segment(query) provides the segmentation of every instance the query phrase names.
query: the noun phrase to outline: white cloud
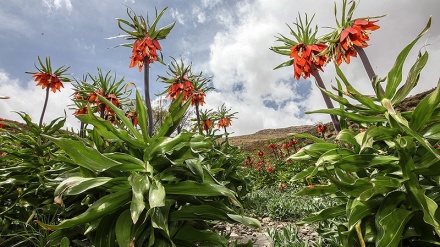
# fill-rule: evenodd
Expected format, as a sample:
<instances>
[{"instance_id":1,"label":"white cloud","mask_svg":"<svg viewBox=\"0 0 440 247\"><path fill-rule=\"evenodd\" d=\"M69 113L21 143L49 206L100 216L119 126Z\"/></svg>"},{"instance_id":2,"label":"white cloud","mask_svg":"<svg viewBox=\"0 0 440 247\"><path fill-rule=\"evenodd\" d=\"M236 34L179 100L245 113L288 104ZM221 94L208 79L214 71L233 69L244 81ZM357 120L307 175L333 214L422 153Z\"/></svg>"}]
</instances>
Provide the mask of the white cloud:
<instances>
[{"instance_id":1,"label":"white cloud","mask_svg":"<svg viewBox=\"0 0 440 247\"><path fill-rule=\"evenodd\" d=\"M231 105L233 111L238 111L239 118L234 121L231 130L238 134L245 134L252 133L265 128L276 128L307 123L330 122L330 116L322 114L315 114L299 117L302 109L309 110L326 108L321 92L317 89L312 78L313 89L309 95L299 95L295 88L290 85L293 74L293 68L283 68L273 72L272 68L289 59L269 50L270 46L282 45L276 43L274 36L280 34L289 35L289 30L285 24L291 25L298 13L312 15L316 13L314 24L320 26L334 26L333 1L317 1L312 4L303 0L298 1L280 0L275 4L270 0L256 0L251 3L247 1L240 2L235 8L228 8L228 12L224 15L215 17L225 28L217 32L210 47L210 52L209 68L213 75L213 83L218 92L209 94L207 98L210 106L220 105L224 103ZM378 1L373 2L363 2L356 13L356 17L387 13L394 18L388 21L386 17L380 20L381 29L371 35L370 47L365 50L378 75L383 77L388 73L398 54L423 28L426 23L428 16L427 12L419 11L414 12L409 22L408 13L403 13L395 8L395 2L384 5L379 12L377 7ZM419 85L412 94L426 90L436 86L439 75L434 67L439 64L439 27L433 27L434 36L429 39L434 44L427 48L431 55L431 60L422 74ZM358 58L353 60L351 64L340 66L349 80L359 91L369 94L374 93L361 62ZM325 68L325 72L321 73L327 88L331 90L331 85L336 85L334 66L330 64ZM405 81L407 71L412 64L419 48L423 46L427 36L416 45L407 62L403 75ZM263 101L270 101L277 105L277 110L264 105ZM405 1L406 9L416 8L417 3ZM403 24L405 29L397 28L400 21L411 23ZM237 92L237 85L241 85L242 91ZM319 32L329 32L327 28ZM237 22L234 16L240 16ZM294 99L304 99L301 101L294 101Z\"/></svg>"},{"instance_id":2,"label":"white cloud","mask_svg":"<svg viewBox=\"0 0 440 247\"><path fill-rule=\"evenodd\" d=\"M36 83L30 80L25 87L20 87L21 83L16 79L12 78L4 71L0 70L0 91L3 96L9 96L11 99L0 99L0 117L7 119L23 122L22 118L14 112L24 112L31 116L33 122L38 124L44 104L45 96L45 90L42 90L40 86L36 87ZM57 91L56 93L50 92L46 111L43 122L48 123L58 117L64 117L64 111L66 111L67 121L65 127L70 128L78 129L79 123L73 115L72 116L73 111L68 109L71 103L70 96L74 92L70 83L64 83L64 88L61 88L61 92Z\"/></svg>"},{"instance_id":3,"label":"white cloud","mask_svg":"<svg viewBox=\"0 0 440 247\"><path fill-rule=\"evenodd\" d=\"M195 15L197 19L197 22L202 24L205 23L206 19L206 14L203 12L201 10L199 6L194 6L192 10L192 15Z\"/></svg>"},{"instance_id":4,"label":"white cloud","mask_svg":"<svg viewBox=\"0 0 440 247\"><path fill-rule=\"evenodd\" d=\"M47 11L50 13L54 11L54 10L58 10L64 8L66 9L69 14L71 13L72 9L72 4L70 0L43 0L43 4L49 9Z\"/></svg>"},{"instance_id":5,"label":"white cloud","mask_svg":"<svg viewBox=\"0 0 440 247\"><path fill-rule=\"evenodd\" d=\"M177 20L180 24L184 25L185 23L184 16L185 18L184 14L180 13L179 12L177 9L171 9L171 14L173 18Z\"/></svg>"}]
</instances>

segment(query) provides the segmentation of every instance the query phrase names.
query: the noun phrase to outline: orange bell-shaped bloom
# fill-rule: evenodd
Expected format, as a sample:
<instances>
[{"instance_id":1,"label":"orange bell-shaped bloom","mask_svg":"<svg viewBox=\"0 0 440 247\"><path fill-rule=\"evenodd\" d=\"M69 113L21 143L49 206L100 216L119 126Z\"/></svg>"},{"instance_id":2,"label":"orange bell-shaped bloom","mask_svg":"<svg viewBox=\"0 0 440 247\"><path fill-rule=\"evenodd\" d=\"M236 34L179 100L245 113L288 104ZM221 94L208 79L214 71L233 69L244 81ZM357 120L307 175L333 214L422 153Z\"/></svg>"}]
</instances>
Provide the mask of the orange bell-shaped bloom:
<instances>
[{"instance_id":1,"label":"orange bell-shaped bloom","mask_svg":"<svg viewBox=\"0 0 440 247\"><path fill-rule=\"evenodd\" d=\"M192 106L196 105L203 106L203 105L205 102L204 103L204 99L206 95L202 90L198 90L195 94L194 92L192 96L192 100L191 104Z\"/></svg>"},{"instance_id":2,"label":"orange bell-shaped bloom","mask_svg":"<svg viewBox=\"0 0 440 247\"><path fill-rule=\"evenodd\" d=\"M302 43L299 43L291 48L291 53L290 57L293 58L294 76L299 81L300 77L307 78L311 76L312 70L312 65L321 70L325 64L327 60L327 55L320 55L320 53L326 49L328 45L322 44L316 44L306 45Z\"/></svg>"},{"instance_id":3,"label":"orange bell-shaped bloom","mask_svg":"<svg viewBox=\"0 0 440 247\"><path fill-rule=\"evenodd\" d=\"M352 26L344 29L341 33L339 40L339 51L337 51L335 59L337 64L340 65L343 61L349 64L350 62L350 57L357 57L357 53L355 47L365 48L369 45L366 42L370 40L369 35L371 32L380 28L377 24L373 24L379 20L372 21L364 19L359 19L354 21Z\"/></svg>"},{"instance_id":4,"label":"orange bell-shaped bloom","mask_svg":"<svg viewBox=\"0 0 440 247\"><path fill-rule=\"evenodd\" d=\"M218 128L225 128L229 126L231 126L231 120L228 118L221 118L218 122Z\"/></svg>"},{"instance_id":5,"label":"orange bell-shaped bloom","mask_svg":"<svg viewBox=\"0 0 440 247\"><path fill-rule=\"evenodd\" d=\"M131 68L136 66L137 65L140 72L142 71L142 68L144 64L144 60L147 56L149 63L153 63L153 62L158 60L157 53L156 49L157 50L161 50L161 46L157 40L152 40L147 34L142 40L138 39L134 42L132 50L132 54L130 63L129 67Z\"/></svg>"},{"instance_id":6,"label":"orange bell-shaped bloom","mask_svg":"<svg viewBox=\"0 0 440 247\"><path fill-rule=\"evenodd\" d=\"M213 121L210 119L206 119L208 120L202 120L203 129L204 131L208 131L212 126L213 125Z\"/></svg>"},{"instance_id":7,"label":"orange bell-shaped bloom","mask_svg":"<svg viewBox=\"0 0 440 247\"><path fill-rule=\"evenodd\" d=\"M327 129L325 125L318 124L317 129L317 131L323 134L325 133Z\"/></svg>"},{"instance_id":8,"label":"orange bell-shaped bloom","mask_svg":"<svg viewBox=\"0 0 440 247\"><path fill-rule=\"evenodd\" d=\"M88 108L86 107L82 107L84 108L78 109L72 114L76 116L76 115L87 114L88 112Z\"/></svg>"},{"instance_id":9,"label":"orange bell-shaped bloom","mask_svg":"<svg viewBox=\"0 0 440 247\"><path fill-rule=\"evenodd\" d=\"M36 73L31 77L35 78L35 81L38 82L36 86L42 86L42 90L43 89L47 87L51 88L51 89L55 94L56 90L60 91L60 87L64 87L62 81L54 74L53 73L51 74L43 72L37 72L39 73Z\"/></svg>"}]
</instances>

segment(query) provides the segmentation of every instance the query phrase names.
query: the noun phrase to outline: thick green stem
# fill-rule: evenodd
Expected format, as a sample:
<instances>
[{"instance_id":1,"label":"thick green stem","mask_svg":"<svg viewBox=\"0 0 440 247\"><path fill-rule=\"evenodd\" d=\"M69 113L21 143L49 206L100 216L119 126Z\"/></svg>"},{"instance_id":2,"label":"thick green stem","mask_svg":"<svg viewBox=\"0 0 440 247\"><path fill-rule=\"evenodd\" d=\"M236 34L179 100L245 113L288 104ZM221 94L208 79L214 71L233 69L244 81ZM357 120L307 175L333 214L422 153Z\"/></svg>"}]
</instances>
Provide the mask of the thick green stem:
<instances>
[{"instance_id":1,"label":"thick green stem","mask_svg":"<svg viewBox=\"0 0 440 247\"><path fill-rule=\"evenodd\" d=\"M144 84L145 102L147 107L148 125L148 135L151 137L153 134L153 113L151 105L151 101L149 89L149 58L146 56L144 59Z\"/></svg>"},{"instance_id":2,"label":"thick green stem","mask_svg":"<svg viewBox=\"0 0 440 247\"><path fill-rule=\"evenodd\" d=\"M313 64L312 67L312 74L315 78L320 88L326 89L318 70ZM330 114L332 121L335 130L338 134L341 130L340 123L336 115ZM329 96L322 91L321 92L325 102L328 109L333 109L334 107L332 102Z\"/></svg>"},{"instance_id":3,"label":"thick green stem","mask_svg":"<svg viewBox=\"0 0 440 247\"><path fill-rule=\"evenodd\" d=\"M196 112L197 124L198 129L200 134L203 134L202 126L201 125L200 118L199 107L198 102L196 102L195 107Z\"/></svg>"},{"instance_id":4,"label":"thick green stem","mask_svg":"<svg viewBox=\"0 0 440 247\"><path fill-rule=\"evenodd\" d=\"M39 126L41 128L43 124L43 120L45 113L46 108L47 106L49 94L49 88L50 90L49 84L46 89L46 95L44 104L42 112L40 119Z\"/></svg>"},{"instance_id":5,"label":"thick green stem","mask_svg":"<svg viewBox=\"0 0 440 247\"><path fill-rule=\"evenodd\" d=\"M363 64L368 76L371 82L373 79L373 78L376 74L373 69L371 64L363 48L361 47L355 46L355 48ZM384 90L381 85L379 85L380 87L381 94L384 95Z\"/></svg>"}]
</instances>

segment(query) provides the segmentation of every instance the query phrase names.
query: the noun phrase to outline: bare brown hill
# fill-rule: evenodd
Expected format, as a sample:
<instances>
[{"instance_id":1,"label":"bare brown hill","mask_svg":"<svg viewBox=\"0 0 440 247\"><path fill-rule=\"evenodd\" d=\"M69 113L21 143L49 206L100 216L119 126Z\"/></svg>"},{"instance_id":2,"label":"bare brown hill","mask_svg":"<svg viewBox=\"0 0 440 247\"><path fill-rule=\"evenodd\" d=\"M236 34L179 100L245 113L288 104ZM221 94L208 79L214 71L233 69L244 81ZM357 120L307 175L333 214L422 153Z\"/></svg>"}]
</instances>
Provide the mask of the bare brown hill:
<instances>
[{"instance_id":1,"label":"bare brown hill","mask_svg":"<svg viewBox=\"0 0 440 247\"><path fill-rule=\"evenodd\" d=\"M316 129L317 125L304 125L300 126L294 126L283 128L271 129L267 129L261 130L253 134L243 135L239 136L229 137L229 142L231 145L242 146L244 151L251 152L264 148L268 145L269 142L279 142L289 137L289 134L294 133L307 133L311 134L315 136L319 136ZM409 97L408 97L399 104L396 108L398 112L413 110L423 98L434 90L435 88L432 89ZM331 123L326 123L327 129L328 131L326 135L327 137L331 137L333 135L334 129ZM6 122L10 122L18 125L22 128L28 128L25 124L18 122L9 120L5 120ZM4 128L12 132L16 132L13 129L6 127Z\"/></svg>"},{"instance_id":2,"label":"bare brown hill","mask_svg":"<svg viewBox=\"0 0 440 247\"><path fill-rule=\"evenodd\" d=\"M259 151L257 150L264 149L271 142L279 142L283 140L288 138L290 133L307 133L311 134L315 136L319 136L316 125L305 125L301 126L294 126L283 128L271 129L267 129L261 130L253 134L244 135L240 136L229 137L229 142L231 145L242 146L245 152L250 152ZM404 100L396 107L396 111L400 112L405 111L411 111L417 106L419 102L435 89L434 87L433 89L408 97ZM326 124L328 132L326 136L330 137L333 135L334 129L331 123Z\"/></svg>"}]
</instances>

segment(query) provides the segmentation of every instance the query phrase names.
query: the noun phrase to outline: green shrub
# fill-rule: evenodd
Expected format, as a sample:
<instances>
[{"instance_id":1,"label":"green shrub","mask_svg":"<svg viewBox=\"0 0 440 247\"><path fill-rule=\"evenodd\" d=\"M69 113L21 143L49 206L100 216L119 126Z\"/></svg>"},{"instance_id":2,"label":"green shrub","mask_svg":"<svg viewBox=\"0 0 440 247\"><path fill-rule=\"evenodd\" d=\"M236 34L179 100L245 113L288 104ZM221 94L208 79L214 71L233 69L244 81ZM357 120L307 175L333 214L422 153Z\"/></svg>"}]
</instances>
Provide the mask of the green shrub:
<instances>
[{"instance_id":1,"label":"green shrub","mask_svg":"<svg viewBox=\"0 0 440 247\"><path fill-rule=\"evenodd\" d=\"M438 121L439 117L440 90L438 86L435 90L419 103L413 111L396 112L395 108L410 92L416 86L421 71L427 62L428 52L421 53L411 68L404 84L398 89L402 79L402 68L408 54L414 45L430 26L431 21L417 38L402 50L386 79L373 78L372 83L376 93L374 97L363 95L354 89L337 65L338 80L338 95L322 90L344 107L337 109L316 110L310 113L330 113L352 121L366 127L366 131L358 133L346 128L339 133L334 143L319 141L306 147L290 158L314 165L295 176L294 181L317 176L326 176L331 183L308 186L296 194L312 196L334 195L342 199L342 204L322 210L304 220L306 222L313 222L336 217L346 216L346 221L338 225L338 235L343 246L431 246L440 244L440 216L438 207L440 200L439 194L440 188L439 176L440 154L438 150L440 125ZM383 94L379 89L380 83L386 80L386 88ZM360 104L351 104L343 95L350 98ZM341 82L347 89L342 90Z\"/></svg>"},{"instance_id":2,"label":"green shrub","mask_svg":"<svg viewBox=\"0 0 440 247\"><path fill-rule=\"evenodd\" d=\"M122 123L120 128L114 127L111 123L92 114L77 115L81 121L94 127L89 134L94 142L46 136L68 154L70 162L74 163L82 172L81 176L69 177L58 186L55 192L56 201L63 205L64 198L79 195L93 194L88 209L56 225L40 224L43 228L57 231L77 226L86 226L86 233L94 246L164 246L227 245L227 239L209 230L212 222L219 221L239 222L258 227L260 222L236 213L235 207L241 208L235 192L227 188L213 177L205 164L204 155L213 145L204 136L189 132L185 132L172 136L191 101L181 105L183 94L170 105L170 113L156 134L149 138L147 127L146 109L137 91L136 98L136 105L140 131L134 127L130 119L126 117L124 112L99 95L99 99L113 110ZM226 203L224 197L229 198Z\"/></svg>"}]
</instances>

